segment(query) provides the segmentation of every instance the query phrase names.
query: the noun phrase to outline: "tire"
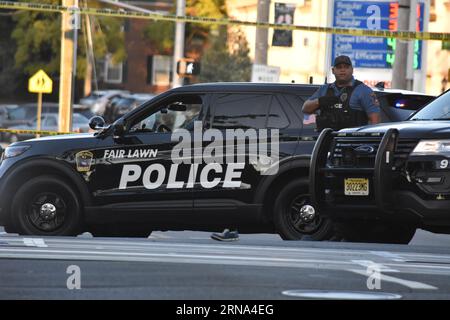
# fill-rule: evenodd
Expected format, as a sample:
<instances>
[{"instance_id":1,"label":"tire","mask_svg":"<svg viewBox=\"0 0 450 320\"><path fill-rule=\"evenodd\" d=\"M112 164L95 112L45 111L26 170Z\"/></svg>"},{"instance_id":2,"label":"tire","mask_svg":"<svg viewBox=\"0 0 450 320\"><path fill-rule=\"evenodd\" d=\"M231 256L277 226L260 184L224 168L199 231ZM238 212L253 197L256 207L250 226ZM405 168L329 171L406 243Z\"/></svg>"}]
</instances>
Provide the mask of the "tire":
<instances>
[{"instance_id":1,"label":"tire","mask_svg":"<svg viewBox=\"0 0 450 320\"><path fill-rule=\"evenodd\" d=\"M141 238L147 238L153 231L148 228L144 227L124 226L117 227L116 225L103 225L99 226L95 226L91 227L90 231L94 237L120 237Z\"/></svg>"},{"instance_id":2,"label":"tire","mask_svg":"<svg viewBox=\"0 0 450 320\"><path fill-rule=\"evenodd\" d=\"M354 242L379 243L402 244L408 244L414 236L416 231L416 227L412 225L405 225L397 223L364 222L350 222L346 223L340 223L338 227L340 229L345 241Z\"/></svg>"},{"instance_id":3,"label":"tire","mask_svg":"<svg viewBox=\"0 0 450 320\"><path fill-rule=\"evenodd\" d=\"M11 219L12 225L10 229L16 230L17 233L25 235L60 236L74 236L79 234L81 230L82 220L82 214L81 205L75 192L70 185L58 176L48 175L33 178L24 183L17 191L12 201L11 212Z\"/></svg>"},{"instance_id":4,"label":"tire","mask_svg":"<svg viewBox=\"0 0 450 320\"><path fill-rule=\"evenodd\" d=\"M339 240L335 231L334 224L331 220L318 216L310 223L306 224L300 221L299 207L309 203L309 187L307 178L303 178L289 182L282 190L275 201L273 215L275 229L282 239L287 240L311 240L315 241L330 240Z\"/></svg>"}]
</instances>

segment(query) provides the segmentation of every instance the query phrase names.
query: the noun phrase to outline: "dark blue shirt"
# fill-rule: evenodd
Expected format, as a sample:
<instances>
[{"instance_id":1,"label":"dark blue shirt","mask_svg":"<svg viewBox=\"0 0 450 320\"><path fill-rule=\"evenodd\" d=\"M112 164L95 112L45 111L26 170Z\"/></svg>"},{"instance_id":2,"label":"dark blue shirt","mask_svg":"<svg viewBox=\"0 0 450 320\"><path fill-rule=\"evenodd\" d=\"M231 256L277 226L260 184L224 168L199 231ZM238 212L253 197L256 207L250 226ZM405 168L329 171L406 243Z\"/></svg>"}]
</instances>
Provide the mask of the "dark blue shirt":
<instances>
[{"instance_id":1,"label":"dark blue shirt","mask_svg":"<svg viewBox=\"0 0 450 320\"><path fill-rule=\"evenodd\" d=\"M373 113L380 113L380 105L378 100L375 94L371 88L366 85L362 83L355 88L351 96L349 105L351 109L357 110L364 111L368 114ZM328 86L332 86L335 96L339 96L344 88L338 88L335 83L330 84L326 84L321 86L308 100L313 100L317 99L326 95L327 93ZM352 81L352 85L354 85L355 80L353 77Z\"/></svg>"}]
</instances>

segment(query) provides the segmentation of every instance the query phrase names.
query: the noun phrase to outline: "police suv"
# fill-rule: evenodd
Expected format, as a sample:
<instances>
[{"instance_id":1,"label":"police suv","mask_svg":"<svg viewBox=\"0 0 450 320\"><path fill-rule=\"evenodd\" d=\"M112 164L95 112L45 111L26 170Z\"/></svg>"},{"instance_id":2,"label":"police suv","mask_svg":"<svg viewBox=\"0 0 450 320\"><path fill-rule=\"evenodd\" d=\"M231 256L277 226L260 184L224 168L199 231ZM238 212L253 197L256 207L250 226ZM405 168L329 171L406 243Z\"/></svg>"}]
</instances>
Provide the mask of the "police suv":
<instances>
[{"instance_id":1,"label":"police suv","mask_svg":"<svg viewBox=\"0 0 450 320\"><path fill-rule=\"evenodd\" d=\"M322 219L334 222L335 235L354 241L408 243L418 227L436 233L450 233L450 92L448 91L403 122L374 125L342 130L334 132L330 129L324 130L319 137L311 159L310 177L311 211L319 212Z\"/></svg>"},{"instance_id":2,"label":"police suv","mask_svg":"<svg viewBox=\"0 0 450 320\"><path fill-rule=\"evenodd\" d=\"M38 235L73 235L86 230L98 236L148 236L152 230L217 230L224 227L237 226L241 232L277 232L285 239L300 239L306 234L320 239L331 232L325 219L316 219L309 205L308 182L310 158L317 137L315 117L301 114L301 106L319 87L314 85L278 84L203 84L181 87L163 93L123 116L110 126L106 126L100 117L92 118L90 125L97 133L48 137L15 143L5 149L0 166L0 223L9 232ZM381 97L387 94L380 91Z\"/></svg>"}]
</instances>

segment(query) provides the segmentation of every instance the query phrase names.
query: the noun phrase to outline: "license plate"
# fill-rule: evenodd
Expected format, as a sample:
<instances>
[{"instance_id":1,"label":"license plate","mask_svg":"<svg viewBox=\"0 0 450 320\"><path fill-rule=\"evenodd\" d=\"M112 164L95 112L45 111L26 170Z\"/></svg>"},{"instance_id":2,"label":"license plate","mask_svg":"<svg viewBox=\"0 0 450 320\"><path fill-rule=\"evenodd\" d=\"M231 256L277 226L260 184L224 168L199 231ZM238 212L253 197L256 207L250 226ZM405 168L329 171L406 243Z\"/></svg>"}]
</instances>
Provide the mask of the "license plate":
<instances>
[{"instance_id":1,"label":"license plate","mask_svg":"<svg viewBox=\"0 0 450 320\"><path fill-rule=\"evenodd\" d=\"M369 179L363 178L348 178L344 179L344 194L347 196L368 196L369 194Z\"/></svg>"}]
</instances>

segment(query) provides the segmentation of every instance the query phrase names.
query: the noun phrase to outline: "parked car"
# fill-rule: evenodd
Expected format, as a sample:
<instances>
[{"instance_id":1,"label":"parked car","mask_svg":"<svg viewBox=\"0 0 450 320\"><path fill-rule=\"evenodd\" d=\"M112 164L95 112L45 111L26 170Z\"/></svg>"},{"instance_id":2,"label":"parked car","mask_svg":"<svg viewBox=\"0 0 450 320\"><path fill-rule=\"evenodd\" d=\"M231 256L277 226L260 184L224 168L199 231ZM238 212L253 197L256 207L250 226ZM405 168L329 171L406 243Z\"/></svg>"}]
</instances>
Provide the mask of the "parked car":
<instances>
[{"instance_id":1,"label":"parked car","mask_svg":"<svg viewBox=\"0 0 450 320\"><path fill-rule=\"evenodd\" d=\"M37 116L37 103L24 103L26 104L19 104L0 105L0 128L4 129L8 129L15 126L26 125L34 120ZM81 105L74 104L73 107L73 114L79 114L89 119L94 115L88 107ZM42 104L42 114L49 113L58 113L59 103L46 103L48 102ZM6 138L6 134L2 133L0 137L0 141L9 141Z\"/></svg>"},{"instance_id":2,"label":"parked car","mask_svg":"<svg viewBox=\"0 0 450 320\"><path fill-rule=\"evenodd\" d=\"M150 100L155 97L155 95L149 94L121 94L111 99L111 101L107 105L103 117L107 123L112 123L119 118L140 105L145 102Z\"/></svg>"},{"instance_id":3,"label":"parked car","mask_svg":"<svg viewBox=\"0 0 450 320\"><path fill-rule=\"evenodd\" d=\"M122 90L95 90L97 91L92 91L89 95L85 97L80 99L79 102L80 104L90 108L101 98L109 94L116 94L114 93L123 94L128 94L129 92L130 91Z\"/></svg>"},{"instance_id":4,"label":"parked car","mask_svg":"<svg viewBox=\"0 0 450 320\"><path fill-rule=\"evenodd\" d=\"M418 228L437 233L450 234L450 219L449 215L450 203L450 89L405 121L397 123L388 123L345 129L335 132L330 129L324 130L319 137L311 159L309 183L311 198L309 210L321 221L323 234L328 229L330 236L340 236L350 241L401 243L408 244Z\"/></svg>"},{"instance_id":5,"label":"parked car","mask_svg":"<svg viewBox=\"0 0 450 320\"><path fill-rule=\"evenodd\" d=\"M94 102L90 107L91 110L94 114L102 116L105 112L107 106L113 98L117 97L124 94L128 94L128 92L126 91L114 90L110 90L101 95L99 98L94 101Z\"/></svg>"},{"instance_id":6,"label":"parked car","mask_svg":"<svg viewBox=\"0 0 450 320\"><path fill-rule=\"evenodd\" d=\"M41 116L41 131L58 131L58 113L46 113ZM82 115L75 112L72 117L72 122L73 132L89 132L89 119ZM35 134L25 133L6 133L5 135L6 141L9 141L11 143L28 139L35 137ZM37 130L37 116L32 121L30 121L25 124L10 127L9 129L14 130Z\"/></svg>"}]
</instances>

